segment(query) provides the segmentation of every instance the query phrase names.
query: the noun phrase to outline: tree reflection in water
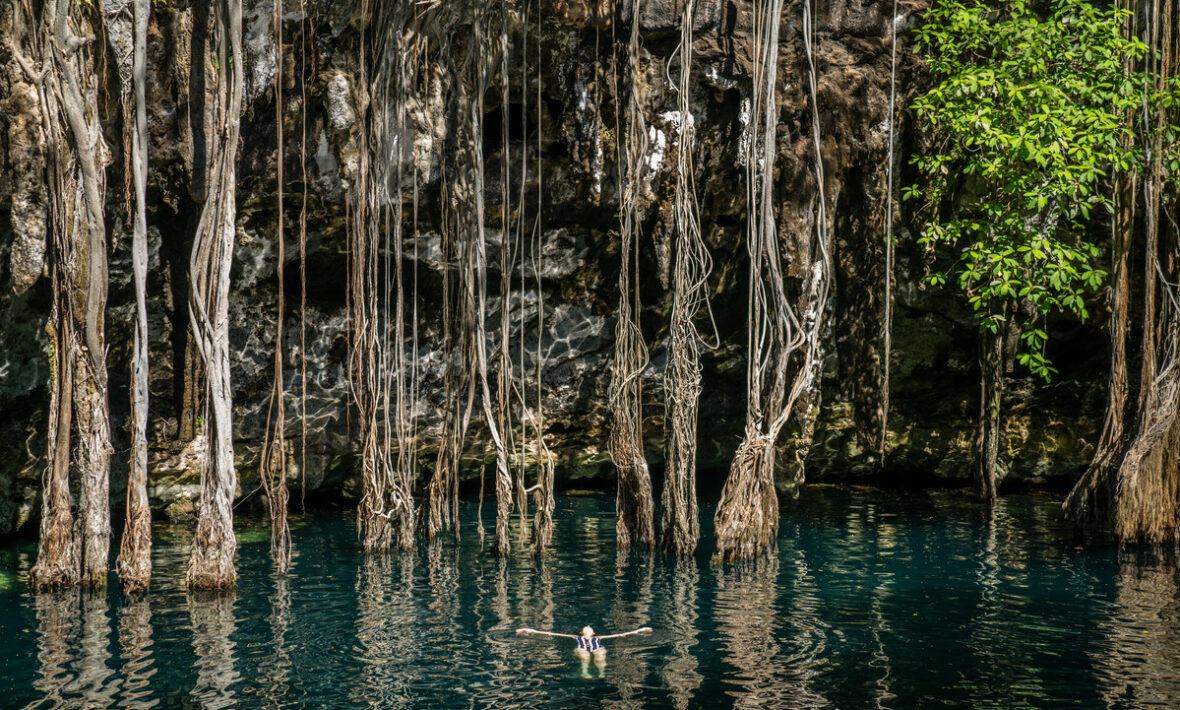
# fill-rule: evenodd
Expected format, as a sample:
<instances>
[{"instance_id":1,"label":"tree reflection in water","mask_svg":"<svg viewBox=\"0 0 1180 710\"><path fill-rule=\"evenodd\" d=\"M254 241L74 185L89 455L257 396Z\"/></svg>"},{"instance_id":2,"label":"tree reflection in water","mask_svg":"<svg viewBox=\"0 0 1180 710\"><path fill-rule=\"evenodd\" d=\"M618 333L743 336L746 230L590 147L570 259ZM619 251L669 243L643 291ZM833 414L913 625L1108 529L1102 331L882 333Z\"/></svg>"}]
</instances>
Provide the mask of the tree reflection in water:
<instances>
[{"instance_id":1,"label":"tree reflection in water","mask_svg":"<svg viewBox=\"0 0 1180 710\"><path fill-rule=\"evenodd\" d=\"M77 666L76 686L65 688L69 694L82 697L87 705L93 707L112 707L120 683L109 663L112 656L110 645L111 620L109 610L109 603L104 591L82 591L82 609L81 636Z\"/></svg>"},{"instance_id":2,"label":"tree reflection in water","mask_svg":"<svg viewBox=\"0 0 1180 710\"><path fill-rule=\"evenodd\" d=\"M232 686L240 680L240 675L236 667L235 644L230 637L236 632L236 620L234 614L235 597L233 593L212 593L190 592L187 598L196 659L197 681L190 694L204 710L216 710L237 705L237 695Z\"/></svg>"},{"instance_id":3,"label":"tree reflection in water","mask_svg":"<svg viewBox=\"0 0 1180 710\"><path fill-rule=\"evenodd\" d=\"M651 623L652 594L654 555L653 551L638 549L632 551L623 549L616 552L615 574L614 578L615 596L609 618L610 628L604 633L614 633L632 630ZM619 699L606 701L603 707L620 710L645 707L641 699L642 689L649 670L645 654L638 652L636 647L641 637L632 637L610 645L610 671L607 675L619 693ZM633 594L627 587L632 581L638 586Z\"/></svg>"},{"instance_id":4,"label":"tree reflection in water","mask_svg":"<svg viewBox=\"0 0 1180 710\"><path fill-rule=\"evenodd\" d=\"M289 581L287 575L276 573L273 577L275 587L270 599L270 608L269 623L271 634L271 641L269 650L271 657L264 667L259 669L262 695L266 700L266 707L279 707L285 702L289 702L288 695L291 690L291 649L287 643L286 638L291 622Z\"/></svg>"},{"instance_id":5,"label":"tree reflection in water","mask_svg":"<svg viewBox=\"0 0 1180 710\"><path fill-rule=\"evenodd\" d=\"M802 550L788 547L778 555L723 567L717 574L716 615L724 660L735 669L724 681L731 686L726 690L737 708L791 707L796 708L826 708L833 704L814 686L825 667L827 626L821 619L820 601L813 576ZM781 589L778 580L781 561L794 568L788 591ZM775 602L789 600L790 608L779 612Z\"/></svg>"},{"instance_id":6,"label":"tree reflection in water","mask_svg":"<svg viewBox=\"0 0 1180 710\"><path fill-rule=\"evenodd\" d=\"M474 707L540 707L549 705L547 692L537 677L538 670L556 665L555 649L551 647L522 646L515 635L516 621L525 617L533 627L552 623L552 582L548 568L540 560L537 575L540 581L535 591L527 584L533 576L528 570L519 568L510 571L508 558L483 559L479 568L477 606L478 628L482 629L471 641L490 650L491 660L485 674L472 686L477 694L473 699ZM511 589L516 592L517 614L513 615Z\"/></svg>"},{"instance_id":7,"label":"tree reflection in water","mask_svg":"<svg viewBox=\"0 0 1180 710\"><path fill-rule=\"evenodd\" d=\"M153 646L151 609L145 596L139 595L123 605L118 612L118 631L121 657L123 661L121 672L123 679L118 707L134 710L143 710L154 707L159 703L151 688L151 679L156 673L152 651Z\"/></svg>"},{"instance_id":8,"label":"tree reflection in water","mask_svg":"<svg viewBox=\"0 0 1180 710\"><path fill-rule=\"evenodd\" d=\"M42 696L41 700L31 705L30 709L36 707L60 707L65 704L63 689L76 678L70 668L74 659L73 650L79 612L80 594L76 589L68 591L38 594L32 598L38 625L37 650L38 676L32 685Z\"/></svg>"},{"instance_id":9,"label":"tree reflection in water","mask_svg":"<svg viewBox=\"0 0 1180 710\"><path fill-rule=\"evenodd\" d=\"M1109 612L1098 625L1106 640L1105 649L1093 659L1098 672L1102 694L1108 707L1175 707L1180 694L1180 682L1176 671L1180 666L1180 610L1177 606L1177 570L1171 562L1146 563L1142 560L1126 559L1120 566L1117 579L1117 591Z\"/></svg>"},{"instance_id":10,"label":"tree reflection in water","mask_svg":"<svg viewBox=\"0 0 1180 710\"><path fill-rule=\"evenodd\" d=\"M1004 656L1013 657L1024 653L1024 648L1012 648L1013 644L1004 642L1008 634L1003 586L1012 584L1023 572L1005 555L1006 566L1001 563L1002 546L999 537L1001 531L1009 532L1012 524L1008 517L1005 500L999 499L995 503L980 510L979 536L976 540L975 567L974 611L968 632L971 640L969 646L975 658L974 669L968 679L960 679L959 684L965 687L978 701L988 700L995 702L998 689L1005 689L1004 702L1018 702ZM1021 675L1019 691L1037 697L1043 694L1033 685L1038 681L1031 673Z\"/></svg>"},{"instance_id":11,"label":"tree reflection in water","mask_svg":"<svg viewBox=\"0 0 1180 710\"><path fill-rule=\"evenodd\" d=\"M357 653L362 675L355 693L357 702L373 707L392 708L412 708L414 704L413 685L418 675L415 664L413 596L414 554L379 554L364 556L357 582Z\"/></svg>"},{"instance_id":12,"label":"tree reflection in water","mask_svg":"<svg viewBox=\"0 0 1180 710\"><path fill-rule=\"evenodd\" d=\"M698 670L699 665L694 649L698 644L698 591L700 575L695 558L683 556L676 559L665 608L666 614L660 625L666 632L671 644L669 659L661 671L661 677L670 691L673 704L678 710L699 706L699 701L694 702L694 696L704 678Z\"/></svg>"},{"instance_id":13,"label":"tree reflection in water","mask_svg":"<svg viewBox=\"0 0 1180 710\"><path fill-rule=\"evenodd\" d=\"M439 540L428 542L426 547L427 565L427 582L429 590L426 606L428 612L425 636L429 642L440 648L454 647L456 643L462 640L465 634L461 619L460 588L459 573L460 565L458 548L446 546Z\"/></svg>"}]
</instances>

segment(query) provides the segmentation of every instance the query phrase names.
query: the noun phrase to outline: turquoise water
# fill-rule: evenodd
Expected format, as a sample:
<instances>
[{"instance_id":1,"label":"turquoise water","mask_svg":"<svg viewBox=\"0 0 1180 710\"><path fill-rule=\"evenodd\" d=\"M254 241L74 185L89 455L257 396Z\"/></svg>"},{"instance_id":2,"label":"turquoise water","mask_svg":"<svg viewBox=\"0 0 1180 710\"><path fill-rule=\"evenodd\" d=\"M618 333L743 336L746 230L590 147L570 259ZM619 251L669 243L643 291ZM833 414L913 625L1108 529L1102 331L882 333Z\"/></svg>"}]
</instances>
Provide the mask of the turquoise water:
<instances>
[{"instance_id":1,"label":"turquoise water","mask_svg":"<svg viewBox=\"0 0 1180 710\"><path fill-rule=\"evenodd\" d=\"M675 708L1176 707L1180 704L1180 599L1175 568L1113 548L1082 551L1061 540L1052 520L1059 502L1048 496L1005 497L991 515L955 494L893 493L813 488L784 506L778 554L754 565L711 567L706 551L693 560L615 552L612 497L560 497L555 538L559 546L543 561L519 554L500 561L481 554L473 503L465 504L464 540L405 556L367 557L359 554L350 513L320 512L297 521L293 570L285 581L269 576L265 530L245 530L239 559L240 587L233 596L188 595L179 584L185 560L183 531L158 526L155 543L156 582L149 597L128 603L113 587L107 596L28 595L20 582L35 551L28 544L0 550L0 707L101 707ZM516 637L519 626L572 632L589 622L602 634L650 624L653 635L610 641L606 667L582 667L567 640Z\"/></svg>"}]
</instances>

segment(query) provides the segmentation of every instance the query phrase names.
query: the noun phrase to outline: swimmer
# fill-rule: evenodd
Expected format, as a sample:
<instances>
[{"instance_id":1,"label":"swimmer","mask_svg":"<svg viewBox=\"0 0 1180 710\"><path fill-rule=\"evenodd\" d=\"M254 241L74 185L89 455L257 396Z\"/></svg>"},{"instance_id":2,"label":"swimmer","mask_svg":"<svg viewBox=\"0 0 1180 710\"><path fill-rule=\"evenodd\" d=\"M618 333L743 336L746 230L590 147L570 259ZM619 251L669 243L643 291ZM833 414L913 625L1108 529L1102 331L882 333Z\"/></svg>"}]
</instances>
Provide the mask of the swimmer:
<instances>
[{"instance_id":1,"label":"swimmer","mask_svg":"<svg viewBox=\"0 0 1180 710\"><path fill-rule=\"evenodd\" d=\"M601 641L606 639L619 638L639 634L647 634L652 633L651 627L642 627L632 631L607 635L597 635L591 626L586 626L576 635L542 631L529 628L523 628L515 630L518 635L528 635L533 634L564 638L570 638L576 641L575 652L582 664L582 673L585 678L591 677L589 673L589 662L592 658L601 678L605 671L606 648L602 645Z\"/></svg>"}]
</instances>

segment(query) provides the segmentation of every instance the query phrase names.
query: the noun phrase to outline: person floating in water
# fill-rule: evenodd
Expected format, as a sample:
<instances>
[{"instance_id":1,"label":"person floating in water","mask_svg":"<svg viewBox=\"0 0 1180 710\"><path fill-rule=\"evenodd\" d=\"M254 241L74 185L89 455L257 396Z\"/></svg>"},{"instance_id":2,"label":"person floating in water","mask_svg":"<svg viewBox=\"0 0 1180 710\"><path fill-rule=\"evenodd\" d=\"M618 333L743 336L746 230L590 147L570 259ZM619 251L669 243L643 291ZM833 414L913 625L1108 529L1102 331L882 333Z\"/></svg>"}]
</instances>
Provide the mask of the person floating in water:
<instances>
[{"instance_id":1,"label":"person floating in water","mask_svg":"<svg viewBox=\"0 0 1180 710\"><path fill-rule=\"evenodd\" d=\"M593 628L587 625L579 633L575 635L535 630L530 628L523 628L515 630L518 635L528 635L532 634L574 639L576 643L575 652L582 664L582 671L583 677L591 677L589 673L589 662L592 657L601 678L605 671L606 648L602 645L601 640L617 638L639 634L653 633L651 627L642 627L632 631L607 635L599 635L594 632Z\"/></svg>"}]
</instances>

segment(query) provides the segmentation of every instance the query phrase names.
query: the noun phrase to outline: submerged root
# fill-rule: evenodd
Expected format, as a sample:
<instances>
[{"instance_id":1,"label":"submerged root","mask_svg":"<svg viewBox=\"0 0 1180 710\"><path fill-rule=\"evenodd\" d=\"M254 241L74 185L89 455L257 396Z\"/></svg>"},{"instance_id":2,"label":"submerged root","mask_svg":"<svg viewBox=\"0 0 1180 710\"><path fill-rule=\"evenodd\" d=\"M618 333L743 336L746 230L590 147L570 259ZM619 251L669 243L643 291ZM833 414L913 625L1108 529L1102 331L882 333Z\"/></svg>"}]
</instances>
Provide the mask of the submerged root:
<instances>
[{"instance_id":1,"label":"submerged root","mask_svg":"<svg viewBox=\"0 0 1180 710\"><path fill-rule=\"evenodd\" d=\"M1180 361L1174 358L1152 385L1145 407L1145 413L1138 433L1128 449L1120 468L1114 494L1114 531L1119 540L1156 544L1176 542L1180 495Z\"/></svg>"},{"instance_id":2,"label":"submerged root","mask_svg":"<svg viewBox=\"0 0 1180 710\"><path fill-rule=\"evenodd\" d=\"M654 549L656 542L654 519L654 506L651 481L647 463L642 455L634 454L629 456L620 455L616 467L618 471L617 517L616 530L617 545L621 548L635 546L644 549Z\"/></svg>"},{"instance_id":3,"label":"submerged root","mask_svg":"<svg viewBox=\"0 0 1180 710\"><path fill-rule=\"evenodd\" d=\"M224 519L220 516L202 515L198 523L194 539L186 580L188 588L196 590L222 590L234 588L236 582L236 574L234 560L237 544L232 528L232 521Z\"/></svg>"},{"instance_id":4,"label":"submerged root","mask_svg":"<svg viewBox=\"0 0 1180 710\"><path fill-rule=\"evenodd\" d=\"M29 574L29 584L35 590L51 590L72 587L78 583L78 571L76 561L76 554L72 532L72 517L69 513L67 500L64 516L56 511L48 518L43 518L37 561Z\"/></svg>"},{"instance_id":5,"label":"submerged root","mask_svg":"<svg viewBox=\"0 0 1180 710\"><path fill-rule=\"evenodd\" d=\"M723 562L754 558L772 550L776 539L779 519L778 505L774 483L774 446L771 437L746 437L735 454L715 518L716 544L714 555L717 560Z\"/></svg>"}]
</instances>

